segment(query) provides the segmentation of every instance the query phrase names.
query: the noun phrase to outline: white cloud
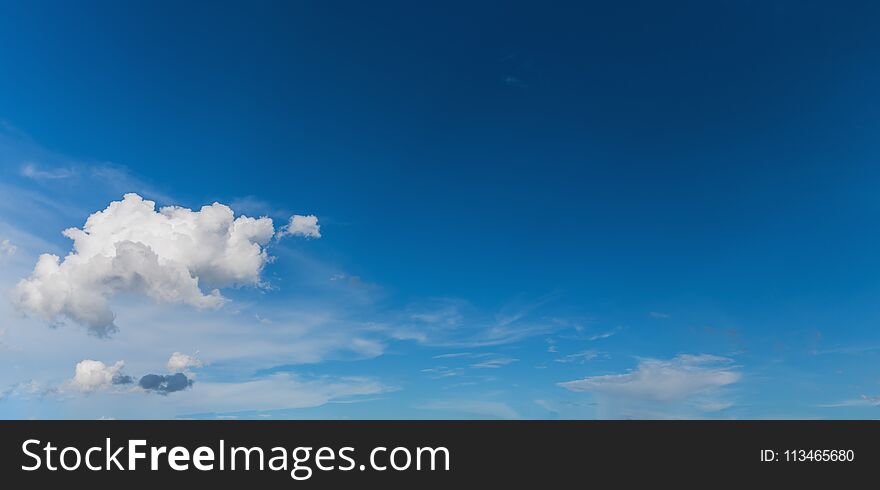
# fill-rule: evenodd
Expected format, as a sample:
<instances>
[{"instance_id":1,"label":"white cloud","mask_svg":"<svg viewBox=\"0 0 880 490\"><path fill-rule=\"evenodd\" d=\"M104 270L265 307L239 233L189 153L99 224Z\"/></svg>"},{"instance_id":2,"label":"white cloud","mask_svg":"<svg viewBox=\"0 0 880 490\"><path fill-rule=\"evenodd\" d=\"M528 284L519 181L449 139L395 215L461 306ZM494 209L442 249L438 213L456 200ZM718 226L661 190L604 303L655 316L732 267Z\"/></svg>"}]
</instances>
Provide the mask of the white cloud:
<instances>
[{"instance_id":1,"label":"white cloud","mask_svg":"<svg viewBox=\"0 0 880 490\"><path fill-rule=\"evenodd\" d=\"M0 243L0 256L10 256L14 255L17 251L17 247L13 244L7 239L3 239Z\"/></svg>"},{"instance_id":2,"label":"white cloud","mask_svg":"<svg viewBox=\"0 0 880 490\"><path fill-rule=\"evenodd\" d=\"M496 346L513 343L537 335L547 335L570 326L546 318L534 319L528 318L535 310L553 299L554 295L546 295L538 300L527 302L521 300L505 305L495 316L489 315L474 308L465 301L452 298L435 298L422 305L412 306L405 311L401 323L396 332L397 338L408 338L417 340L423 344L453 348L471 349Z\"/></svg>"},{"instance_id":3,"label":"white cloud","mask_svg":"<svg viewBox=\"0 0 880 490\"><path fill-rule=\"evenodd\" d=\"M99 333L113 329L114 315L108 304L109 298L119 292L134 292L146 295L158 302L187 304L201 309L219 307L226 301L216 288L237 285L258 285L263 267L269 259L265 246L274 234L273 222L268 218L234 217L232 209L220 203L204 206L198 211L172 206L164 207L156 211L154 203L130 192L120 201L111 202L107 208L89 216L84 227L67 229L62 233L74 242L72 251L63 259L51 254L41 255L30 277L19 282L12 294L13 304L50 322L61 316L89 325ZM202 286L214 289L205 295Z\"/></svg>"},{"instance_id":4,"label":"white cloud","mask_svg":"<svg viewBox=\"0 0 880 490\"><path fill-rule=\"evenodd\" d=\"M421 372L430 375L432 378L437 379L456 376L460 376L464 374L465 370L459 367L457 368L452 368L444 366L435 366L437 367L426 368L421 370Z\"/></svg>"},{"instance_id":5,"label":"white cloud","mask_svg":"<svg viewBox=\"0 0 880 490\"><path fill-rule=\"evenodd\" d=\"M75 170L63 167L51 169L42 169L32 163L27 163L21 167L20 173L22 176L37 180L44 179L54 180L59 179L66 179L75 176L76 174Z\"/></svg>"},{"instance_id":6,"label":"white cloud","mask_svg":"<svg viewBox=\"0 0 880 490\"><path fill-rule=\"evenodd\" d=\"M423 410L430 410L456 412L487 418L511 420L521 419L521 415L508 405L502 402L473 400L436 400L414 407Z\"/></svg>"},{"instance_id":7,"label":"white cloud","mask_svg":"<svg viewBox=\"0 0 880 490\"><path fill-rule=\"evenodd\" d=\"M588 377L580 380L558 383L561 387L578 392L591 392L615 398L643 399L660 402L670 402L684 399L697 394L708 392L739 381L742 375L732 368L730 359L708 355L680 355L670 360L642 359L636 369L624 374L604 375Z\"/></svg>"},{"instance_id":8,"label":"white cloud","mask_svg":"<svg viewBox=\"0 0 880 490\"><path fill-rule=\"evenodd\" d=\"M168 370L173 373L184 372L191 368L203 367L203 362L193 355L192 356L178 352L174 352L168 360L167 365Z\"/></svg>"},{"instance_id":9,"label":"white cloud","mask_svg":"<svg viewBox=\"0 0 880 490\"><path fill-rule=\"evenodd\" d=\"M594 360L601 357L607 357L607 354L596 350L587 350L580 352L571 354L555 359L556 362L563 363L583 363Z\"/></svg>"},{"instance_id":10,"label":"white cloud","mask_svg":"<svg viewBox=\"0 0 880 490\"><path fill-rule=\"evenodd\" d=\"M278 238L286 236L300 236L308 238L321 238L320 227L316 215L294 215L290 217L289 223L281 228L277 233Z\"/></svg>"},{"instance_id":11,"label":"white cloud","mask_svg":"<svg viewBox=\"0 0 880 490\"><path fill-rule=\"evenodd\" d=\"M518 359L507 357L498 357L470 365L471 368L482 369L496 369L513 363L518 361Z\"/></svg>"},{"instance_id":12,"label":"white cloud","mask_svg":"<svg viewBox=\"0 0 880 490\"><path fill-rule=\"evenodd\" d=\"M232 383L199 383L181 397L180 409L191 412L208 412L267 411L320 406L332 401L338 401L390 392L396 389L371 378L361 377L336 377L324 376L313 378L308 378L292 373L276 373L267 377L255 380Z\"/></svg>"},{"instance_id":13,"label":"white cloud","mask_svg":"<svg viewBox=\"0 0 880 490\"><path fill-rule=\"evenodd\" d=\"M81 361L76 365L74 378L70 380L69 385L74 388L83 391L92 391L108 387L112 385L115 377L119 374L124 365L124 361L119 361L109 367L102 362L87 359Z\"/></svg>"},{"instance_id":14,"label":"white cloud","mask_svg":"<svg viewBox=\"0 0 880 490\"><path fill-rule=\"evenodd\" d=\"M618 329L592 335L586 338L589 341L593 341L606 339L611 337L615 335L618 331Z\"/></svg>"},{"instance_id":15,"label":"white cloud","mask_svg":"<svg viewBox=\"0 0 880 490\"><path fill-rule=\"evenodd\" d=\"M433 359L442 359L465 358L478 358L492 356L492 353L485 353L463 352L458 352L454 353L450 353L432 356Z\"/></svg>"},{"instance_id":16,"label":"white cloud","mask_svg":"<svg viewBox=\"0 0 880 490\"><path fill-rule=\"evenodd\" d=\"M843 400L844 401L816 405L821 408L837 408L848 407L869 406L876 407L880 406L880 396L871 396L862 394L859 398L855 399Z\"/></svg>"}]
</instances>

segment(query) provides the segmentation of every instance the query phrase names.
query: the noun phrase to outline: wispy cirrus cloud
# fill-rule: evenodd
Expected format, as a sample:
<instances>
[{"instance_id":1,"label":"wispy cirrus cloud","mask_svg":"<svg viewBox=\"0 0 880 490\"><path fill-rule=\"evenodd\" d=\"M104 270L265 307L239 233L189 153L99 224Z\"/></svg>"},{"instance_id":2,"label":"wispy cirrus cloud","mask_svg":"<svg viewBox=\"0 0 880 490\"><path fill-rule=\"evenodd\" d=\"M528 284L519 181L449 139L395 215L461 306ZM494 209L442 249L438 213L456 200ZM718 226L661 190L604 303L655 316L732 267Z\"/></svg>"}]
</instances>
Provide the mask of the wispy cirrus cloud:
<instances>
[{"instance_id":1,"label":"wispy cirrus cloud","mask_svg":"<svg viewBox=\"0 0 880 490\"><path fill-rule=\"evenodd\" d=\"M555 362L562 363L578 363L582 364L600 358L607 357L607 353L602 352L594 349L587 350L566 355L555 359Z\"/></svg>"},{"instance_id":2,"label":"wispy cirrus cloud","mask_svg":"<svg viewBox=\"0 0 880 490\"><path fill-rule=\"evenodd\" d=\"M864 394L857 398L824 404L817 405L817 407L824 408L841 408L865 406L880 407L880 396L870 396Z\"/></svg>"},{"instance_id":3,"label":"wispy cirrus cloud","mask_svg":"<svg viewBox=\"0 0 880 490\"><path fill-rule=\"evenodd\" d=\"M523 418L520 414L506 403L497 401L491 401L471 400L465 399L463 400L438 400L416 405L415 408L421 410L452 412L460 413L469 416L474 416L493 419L515 420Z\"/></svg>"},{"instance_id":4,"label":"wispy cirrus cloud","mask_svg":"<svg viewBox=\"0 0 880 490\"><path fill-rule=\"evenodd\" d=\"M39 167L33 163L25 163L20 170L20 175L31 179L40 180L46 179L50 180L67 179L76 176L77 172L72 168L60 167L45 169Z\"/></svg>"},{"instance_id":5,"label":"wispy cirrus cloud","mask_svg":"<svg viewBox=\"0 0 880 490\"><path fill-rule=\"evenodd\" d=\"M587 340L592 341L601 340L609 338L617 334L621 330L619 329L612 330L596 334L590 335L587 338Z\"/></svg>"},{"instance_id":6,"label":"wispy cirrus cloud","mask_svg":"<svg viewBox=\"0 0 880 490\"><path fill-rule=\"evenodd\" d=\"M489 359L472 364L468 367L475 369L497 369L519 361L520 360L515 358L509 357L494 357L496 358Z\"/></svg>"},{"instance_id":7,"label":"wispy cirrus cloud","mask_svg":"<svg viewBox=\"0 0 880 490\"><path fill-rule=\"evenodd\" d=\"M741 379L741 374L731 365L732 359L711 355L683 355L668 360L648 359L641 359L636 369L624 374L602 375L589 377L578 380L559 383L560 386L571 391L593 392L618 397L644 398L659 401L668 401L685 398L689 396L735 383Z\"/></svg>"},{"instance_id":8,"label":"wispy cirrus cloud","mask_svg":"<svg viewBox=\"0 0 880 490\"><path fill-rule=\"evenodd\" d=\"M719 407L728 408L730 403L722 403L711 397L722 388L736 383L742 379L742 374L729 358L705 354L693 355L683 354L670 359L640 359L636 368L626 373L590 376L582 379L558 383L559 386L573 392L588 392L598 396L601 403L609 407L611 416L647 416L651 418L660 417L665 408L672 407L674 414L689 409L705 412Z\"/></svg>"},{"instance_id":9,"label":"wispy cirrus cloud","mask_svg":"<svg viewBox=\"0 0 880 490\"><path fill-rule=\"evenodd\" d=\"M526 299L519 297L505 304L494 313L480 311L465 300L453 298L436 298L423 304L409 307L398 320L394 321L394 334L401 338L408 338L430 346L468 349L500 346L574 327L568 324L560 323L557 318L544 318L536 314L543 307L558 298L558 294L550 294L533 300Z\"/></svg>"},{"instance_id":10,"label":"wispy cirrus cloud","mask_svg":"<svg viewBox=\"0 0 880 490\"><path fill-rule=\"evenodd\" d=\"M17 245L12 244L9 239L0 240L0 256L10 256L15 255L18 249Z\"/></svg>"}]
</instances>

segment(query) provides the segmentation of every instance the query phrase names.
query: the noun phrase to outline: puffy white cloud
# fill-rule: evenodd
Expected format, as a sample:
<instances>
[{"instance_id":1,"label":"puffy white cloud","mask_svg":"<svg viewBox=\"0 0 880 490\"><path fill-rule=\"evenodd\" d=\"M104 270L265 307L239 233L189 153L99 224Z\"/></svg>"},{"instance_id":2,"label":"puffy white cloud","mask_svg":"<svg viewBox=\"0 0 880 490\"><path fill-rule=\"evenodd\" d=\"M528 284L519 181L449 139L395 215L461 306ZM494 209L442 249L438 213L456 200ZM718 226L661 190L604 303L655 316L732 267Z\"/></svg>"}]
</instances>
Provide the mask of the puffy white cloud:
<instances>
[{"instance_id":1,"label":"puffy white cloud","mask_svg":"<svg viewBox=\"0 0 880 490\"><path fill-rule=\"evenodd\" d=\"M201 367L204 364L196 357L178 352L174 352L168 360L167 365L168 370L173 373L184 372L191 368Z\"/></svg>"},{"instance_id":2,"label":"puffy white cloud","mask_svg":"<svg viewBox=\"0 0 880 490\"><path fill-rule=\"evenodd\" d=\"M69 228L62 233L73 241L73 250L63 259L51 254L41 255L30 277L20 281L13 291L12 301L20 309L51 321L63 316L88 325L101 334L113 329L114 315L108 304L108 299L118 292L134 292L146 295L158 302L187 304L200 309L220 307L226 301L217 288L239 285L259 285L261 270L269 259L265 246L274 235L274 226L270 218L235 217L232 209L220 203L204 206L199 211L173 206L164 207L156 211L155 203L132 193L88 217L83 229Z\"/></svg>"},{"instance_id":3,"label":"puffy white cloud","mask_svg":"<svg viewBox=\"0 0 880 490\"><path fill-rule=\"evenodd\" d=\"M579 380L560 383L560 386L572 391L591 392L617 398L645 399L660 402L670 402L684 399L694 395L707 392L736 382L741 379L741 374L732 368L730 359L709 355L681 355L669 360L644 359L640 361L636 369L624 374L592 376Z\"/></svg>"},{"instance_id":4,"label":"puffy white cloud","mask_svg":"<svg viewBox=\"0 0 880 490\"><path fill-rule=\"evenodd\" d=\"M93 391L111 386L120 374L120 372L124 365L124 361L119 361L109 367L100 361L86 359L76 364L74 378L70 380L69 385L74 388L83 391Z\"/></svg>"},{"instance_id":5,"label":"puffy white cloud","mask_svg":"<svg viewBox=\"0 0 880 490\"><path fill-rule=\"evenodd\" d=\"M0 256L10 256L14 255L17 251L17 247L13 244L7 239L3 239L0 243Z\"/></svg>"},{"instance_id":6,"label":"puffy white cloud","mask_svg":"<svg viewBox=\"0 0 880 490\"><path fill-rule=\"evenodd\" d=\"M286 236L300 236L308 238L321 238L320 227L316 215L292 215L288 224L282 227L277 234L279 238Z\"/></svg>"}]
</instances>

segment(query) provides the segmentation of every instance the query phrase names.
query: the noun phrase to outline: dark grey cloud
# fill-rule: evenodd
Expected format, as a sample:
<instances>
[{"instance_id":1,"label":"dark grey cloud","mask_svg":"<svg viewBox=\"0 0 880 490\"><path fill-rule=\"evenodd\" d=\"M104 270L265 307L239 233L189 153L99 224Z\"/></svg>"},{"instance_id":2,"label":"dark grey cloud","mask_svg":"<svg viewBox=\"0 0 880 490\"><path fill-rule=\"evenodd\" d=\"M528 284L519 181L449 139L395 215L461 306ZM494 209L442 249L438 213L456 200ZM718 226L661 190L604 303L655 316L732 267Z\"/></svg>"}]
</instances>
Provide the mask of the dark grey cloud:
<instances>
[{"instance_id":1,"label":"dark grey cloud","mask_svg":"<svg viewBox=\"0 0 880 490\"><path fill-rule=\"evenodd\" d=\"M112 385L119 385L130 384L134 382L134 380L131 376L123 374L116 374L112 379Z\"/></svg>"},{"instance_id":2,"label":"dark grey cloud","mask_svg":"<svg viewBox=\"0 0 880 490\"><path fill-rule=\"evenodd\" d=\"M181 391L191 386L193 382L184 373L176 373L171 375L149 374L143 376L138 383L140 387L146 390L165 395L174 392Z\"/></svg>"}]
</instances>

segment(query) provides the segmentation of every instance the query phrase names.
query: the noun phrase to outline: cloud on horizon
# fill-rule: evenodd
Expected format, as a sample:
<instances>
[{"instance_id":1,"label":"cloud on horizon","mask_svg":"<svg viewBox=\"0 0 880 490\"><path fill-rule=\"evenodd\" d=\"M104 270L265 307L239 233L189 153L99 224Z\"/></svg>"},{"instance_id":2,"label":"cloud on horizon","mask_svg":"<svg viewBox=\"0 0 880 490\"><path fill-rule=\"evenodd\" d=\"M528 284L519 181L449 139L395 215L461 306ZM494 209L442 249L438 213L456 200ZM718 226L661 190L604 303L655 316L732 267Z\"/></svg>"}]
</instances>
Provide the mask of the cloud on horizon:
<instances>
[{"instance_id":1,"label":"cloud on horizon","mask_svg":"<svg viewBox=\"0 0 880 490\"><path fill-rule=\"evenodd\" d=\"M691 410L699 412L716 412L730 407L731 403L718 400L714 398L718 391L741 380L742 376L731 359L707 354L693 355L682 354L670 359L641 359L635 369L623 374L599 375L572 381L558 383L559 386L573 392L589 392L599 397L600 403L610 409L610 416L662 418L686 413Z\"/></svg>"}]
</instances>

